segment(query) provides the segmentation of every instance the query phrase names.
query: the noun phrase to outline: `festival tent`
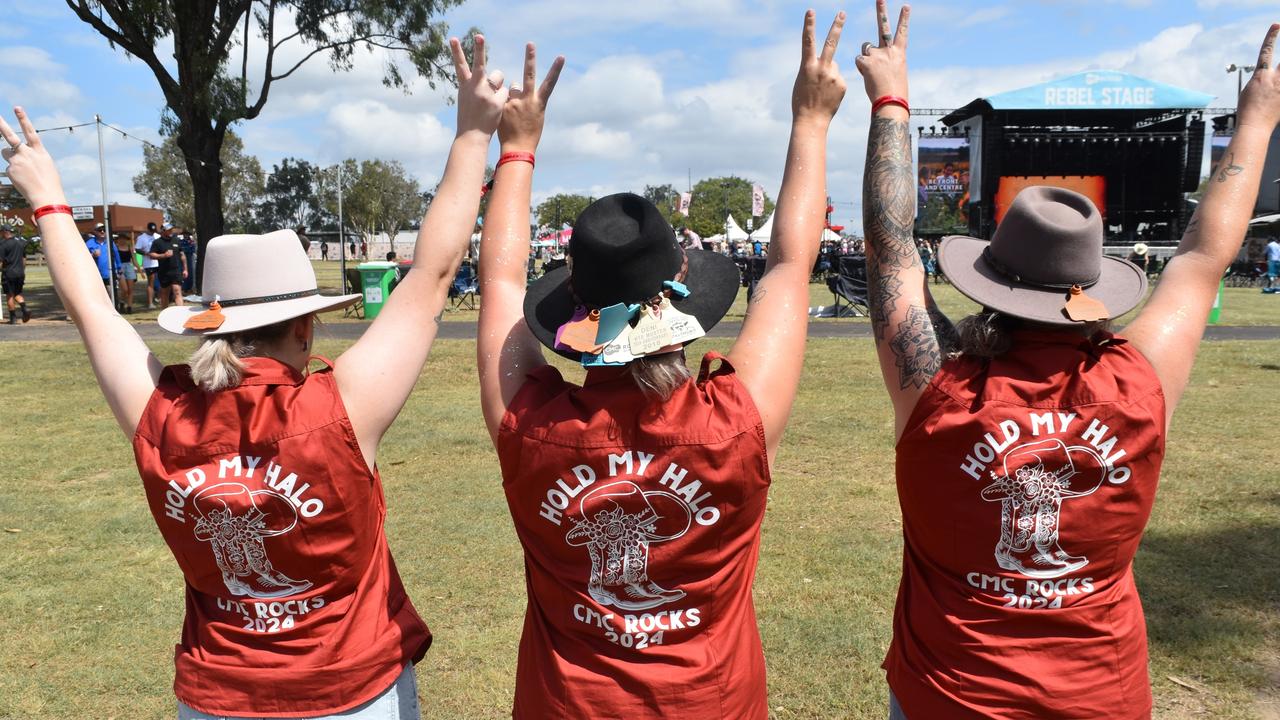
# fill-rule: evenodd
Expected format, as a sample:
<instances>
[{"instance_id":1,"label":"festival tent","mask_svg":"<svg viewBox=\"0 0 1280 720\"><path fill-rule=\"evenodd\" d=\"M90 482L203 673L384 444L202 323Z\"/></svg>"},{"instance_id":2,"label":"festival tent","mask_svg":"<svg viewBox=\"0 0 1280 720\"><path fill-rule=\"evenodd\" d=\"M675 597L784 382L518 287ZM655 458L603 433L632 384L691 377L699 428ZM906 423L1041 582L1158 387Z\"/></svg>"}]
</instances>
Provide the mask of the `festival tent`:
<instances>
[{"instance_id":1,"label":"festival tent","mask_svg":"<svg viewBox=\"0 0 1280 720\"><path fill-rule=\"evenodd\" d=\"M728 228L728 241L733 242L746 241L751 237L747 234L730 214L725 221ZM717 233L719 234L703 238L703 242L720 242L726 240L726 233Z\"/></svg>"},{"instance_id":2,"label":"festival tent","mask_svg":"<svg viewBox=\"0 0 1280 720\"><path fill-rule=\"evenodd\" d=\"M839 242L843 239L840 235L829 228L824 228L821 239L824 242Z\"/></svg>"},{"instance_id":3,"label":"festival tent","mask_svg":"<svg viewBox=\"0 0 1280 720\"><path fill-rule=\"evenodd\" d=\"M751 241L759 241L765 243L769 243L772 230L772 225L774 218L774 214L771 214L764 223L750 234Z\"/></svg>"}]
</instances>

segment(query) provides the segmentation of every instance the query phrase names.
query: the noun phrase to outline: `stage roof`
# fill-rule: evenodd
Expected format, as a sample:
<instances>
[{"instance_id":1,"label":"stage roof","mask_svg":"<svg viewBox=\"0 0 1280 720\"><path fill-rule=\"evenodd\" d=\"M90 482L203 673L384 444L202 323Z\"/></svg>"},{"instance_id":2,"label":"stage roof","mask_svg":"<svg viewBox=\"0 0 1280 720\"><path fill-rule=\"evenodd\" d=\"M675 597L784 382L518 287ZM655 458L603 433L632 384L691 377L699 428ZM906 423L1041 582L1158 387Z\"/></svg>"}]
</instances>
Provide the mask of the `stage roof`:
<instances>
[{"instance_id":1,"label":"stage roof","mask_svg":"<svg viewBox=\"0 0 1280 720\"><path fill-rule=\"evenodd\" d=\"M1208 106L1214 96L1146 79L1122 71L1099 70L1082 72L1047 82L978 99L955 111L942 121L948 125L970 117L992 111L1073 111L1092 110L1115 111L1149 111L1154 112L1177 109L1200 109Z\"/></svg>"}]
</instances>

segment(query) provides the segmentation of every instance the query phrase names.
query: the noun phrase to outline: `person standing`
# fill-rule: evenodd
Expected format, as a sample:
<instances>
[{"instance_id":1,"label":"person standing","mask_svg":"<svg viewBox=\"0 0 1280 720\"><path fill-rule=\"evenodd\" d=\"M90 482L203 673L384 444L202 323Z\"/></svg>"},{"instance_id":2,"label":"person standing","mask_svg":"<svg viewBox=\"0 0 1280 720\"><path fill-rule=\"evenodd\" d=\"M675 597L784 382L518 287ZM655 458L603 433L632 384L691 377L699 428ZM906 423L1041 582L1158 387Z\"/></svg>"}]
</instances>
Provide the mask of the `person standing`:
<instances>
[{"instance_id":1,"label":"person standing","mask_svg":"<svg viewBox=\"0 0 1280 720\"><path fill-rule=\"evenodd\" d=\"M184 257L172 238L171 230L167 227L164 233L152 242L149 255L157 261L157 278L159 285L160 308L167 308L171 303L178 306L183 306L182 282L188 275Z\"/></svg>"},{"instance_id":2,"label":"person standing","mask_svg":"<svg viewBox=\"0 0 1280 720\"><path fill-rule=\"evenodd\" d=\"M1149 253L1149 247L1146 243L1138 242L1133 245L1131 252L1127 258L1128 261L1138 267L1145 273L1150 274L1150 267L1151 259Z\"/></svg>"},{"instance_id":3,"label":"person standing","mask_svg":"<svg viewBox=\"0 0 1280 720\"><path fill-rule=\"evenodd\" d=\"M954 327L933 301L911 238L914 211L907 64L907 8L902 9L896 38L890 34L885 1L877 2L880 44L865 43L858 62L873 109L863 185L872 328L883 379L893 408L897 486L904 542L891 645L883 664L890 691L890 718L972 720L995 718L1095 718L1149 720L1152 710L1146 625L1132 566L1156 497L1171 419L1187 384L1221 277L1238 253L1259 187L1268 142L1280 118L1280 72L1270 66L1280 24L1269 27L1253 76L1239 98L1239 127L1212 175L1203 199L1148 301L1118 336L1109 324L1141 304L1149 287L1146 273L1126 260L1104 256L1105 221L1091 199L1062 187L1032 186L1017 194L991 240L949 235L938 248L940 267L955 288L983 308Z\"/></svg>"},{"instance_id":4,"label":"person standing","mask_svg":"<svg viewBox=\"0 0 1280 720\"><path fill-rule=\"evenodd\" d=\"M133 293L139 270L138 262L131 243L126 235L117 235L114 242L117 255L117 278L119 289L117 297L117 309L127 313L133 313L132 302Z\"/></svg>"},{"instance_id":5,"label":"person standing","mask_svg":"<svg viewBox=\"0 0 1280 720\"><path fill-rule=\"evenodd\" d=\"M407 594L385 538L386 505L376 460L379 446L420 377L438 329L449 281L462 258L479 206L486 154L508 92L499 75L484 72L484 37L475 36L476 67L468 71L459 40L449 39L459 79L456 133L437 197L421 223L415 255L424 269L410 274L359 339L333 362L312 356L316 314L346 307L360 295L320 296L313 270L293 231L214 237L208 242L203 287L209 302L163 310L157 322L165 331L200 340L187 364L163 366L132 325L115 313L86 263L54 163L22 108L14 109L26 141L0 120L10 179L35 210L56 289L82 338L94 373L121 431L130 442L150 511L184 579L185 619L174 657L178 720L224 717L413 720L420 716L413 665L424 658L432 637Z\"/></svg>"},{"instance_id":6,"label":"person standing","mask_svg":"<svg viewBox=\"0 0 1280 720\"><path fill-rule=\"evenodd\" d=\"M329 257L328 241L321 241L321 257L322 261L328 261Z\"/></svg>"},{"instance_id":7,"label":"person standing","mask_svg":"<svg viewBox=\"0 0 1280 720\"><path fill-rule=\"evenodd\" d=\"M1266 245L1265 252L1267 264L1267 287L1272 288L1277 280L1280 279L1280 239L1272 237L1269 243Z\"/></svg>"},{"instance_id":8,"label":"person standing","mask_svg":"<svg viewBox=\"0 0 1280 720\"><path fill-rule=\"evenodd\" d=\"M16 312L21 312L23 324L29 322L32 316L27 307L23 293L25 281L25 241L15 235L11 225L0 225L0 282L7 307L9 324L16 324Z\"/></svg>"},{"instance_id":9,"label":"person standing","mask_svg":"<svg viewBox=\"0 0 1280 720\"><path fill-rule=\"evenodd\" d=\"M85 245L95 263L104 286L110 295L112 269L111 256L114 251L104 237L105 231L105 226L100 224L92 231L86 235Z\"/></svg>"},{"instance_id":10,"label":"person standing","mask_svg":"<svg viewBox=\"0 0 1280 720\"><path fill-rule=\"evenodd\" d=\"M823 228L828 130L846 89L834 56L845 15L839 13L822 45L815 39L813 11L805 14L800 67L792 95L793 125L766 268L728 358L707 352L696 375L686 366L685 346L723 318L740 290L739 270L730 258L710 250L684 248L659 209L642 196L624 192L596 200L577 217L569 246L572 262L527 285L522 261L529 251L531 182L547 101L564 61L559 57L540 86L536 82L535 48L527 46L523 80L504 111L499 131L502 149L483 227L479 273L483 296L476 354L484 418L501 464L504 493L524 555L528 604L517 664L513 716L517 720L580 718L763 720L768 717L764 658L751 597L773 460L781 442L800 379L806 338L809 276ZM583 386L568 382L543 356L543 346L588 368Z\"/></svg>"},{"instance_id":11,"label":"person standing","mask_svg":"<svg viewBox=\"0 0 1280 720\"><path fill-rule=\"evenodd\" d=\"M193 236L183 228L176 228L174 235L177 241L177 246L183 258L186 271L182 284L182 292L187 293L193 289L195 280L197 275L196 258L197 247Z\"/></svg>"},{"instance_id":12,"label":"person standing","mask_svg":"<svg viewBox=\"0 0 1280 720\"><path fill-rule=\"evenodd\" d=\"M142 255L141 266L145 274L147 305L148 309L154 308L156 304L155 289L155 283L158 271L158 261L150 255L151 246L156 238L157 228L156 223L148 223L146 231L140 234L135 241L134 248L135 253Z\"/></svg>"}]
</instances>

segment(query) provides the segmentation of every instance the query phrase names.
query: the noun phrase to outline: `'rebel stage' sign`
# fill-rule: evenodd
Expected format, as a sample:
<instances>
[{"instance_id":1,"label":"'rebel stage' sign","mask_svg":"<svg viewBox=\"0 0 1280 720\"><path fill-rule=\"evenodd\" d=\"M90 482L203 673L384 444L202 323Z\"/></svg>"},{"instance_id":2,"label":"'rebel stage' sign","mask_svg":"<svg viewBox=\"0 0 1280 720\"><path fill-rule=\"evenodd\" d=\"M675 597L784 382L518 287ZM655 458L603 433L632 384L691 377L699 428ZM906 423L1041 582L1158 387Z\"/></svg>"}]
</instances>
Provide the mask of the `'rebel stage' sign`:
<instances>
[{"instance_id":1,"label":"'rebel stage' sign","mask_svg":"<svg viewBox=\"0 0 1280 720\"><path fill-rule=\"evenodd\" d=\"M1204 108L1213 100L1213 96L1149 80L1119 71L1087 71L1037 85L994 95L984 100L995 110L1045 110L1064 109L1131 110Z\"/></svg>"}]
</instances>

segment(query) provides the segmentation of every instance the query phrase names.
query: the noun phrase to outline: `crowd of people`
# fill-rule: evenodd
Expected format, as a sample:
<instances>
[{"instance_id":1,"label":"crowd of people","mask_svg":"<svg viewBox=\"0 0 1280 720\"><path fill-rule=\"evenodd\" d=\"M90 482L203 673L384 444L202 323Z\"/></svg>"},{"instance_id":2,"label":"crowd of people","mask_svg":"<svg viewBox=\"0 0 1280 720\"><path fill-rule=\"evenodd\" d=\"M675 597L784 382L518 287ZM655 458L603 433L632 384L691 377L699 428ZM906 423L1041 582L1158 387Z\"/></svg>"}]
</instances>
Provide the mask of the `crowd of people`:
<instances>
[{"instance_id":1,"label":"crowd of people","mask_svg":"<svg viewBox=\"0 0 1280 720\"><path fill-rule=\"evenodd\" d=\"M458 86L456 138L414 248L417 263L360 338L332 362L312 356L317 314L349 306L359 295L323 296L295 231L213 238L208 245L202 303L164 309L159 327L200 340L188 362L165 367L110 303L101 239L79 237L54 162L21 107L14 110L24 137L0 119L9 176L35 210L56 288L76 324L107 403L132 448L151 514L185 579L186 619L175 655L177 717L418 718L415 671L433 637L409 598L387 543L377 448L420 379L443 313L450 281L469 251L491 139L500 143L480 244L479 281L484 290L475 353L480 405L524 563L527 609L516 662L514 719L767 720L766 663L751 592L770 494L797 490L772 485L774 465L792 413L805 360L810 275L821 252L828 132L847 91L836 57L846 17L841 11L820 43L813 10L805 14L788 149L772 236L746 317L727 354L707 352L692 372L685 351L725 316L741 289L732 253L687 247L652 202L627 192L596 199L578 216L565 264L529 282L530 196L546 110L565 60L557 57L539 84L534 45L514 86L486 66L484 37L476 34L471 62L456 37L450 40ZM1152 712L1145 620L1131 566L1156 497L1170 421L1187 385L1220 277L1239 251L1280 107L1280 71L1270 68L1280 24L1271 26L1240 104L1240 129L1230 142L1233 171L1211 184L1151 297L1143 268L1103 253L1104 223L1093 201L1070 190L1036 185L1020 192L991 240L956 235L926 249L912 236L914 200L907 63L908 7L892 29L884 0L876 0L876 32L855 57L872 111L863 177L866 270L875 357L889 402L904 550L885 668L890 720L1077 717L1146 720ZM953 323L933 300L926 272L930 262L982 310ZM146 246L161 288L180 289L183 264L170 231ZM583 383L567 381L547 352L583 367ZM1109 324L1147 299L1121 336Z\"/></svg>"}]
</instances>

